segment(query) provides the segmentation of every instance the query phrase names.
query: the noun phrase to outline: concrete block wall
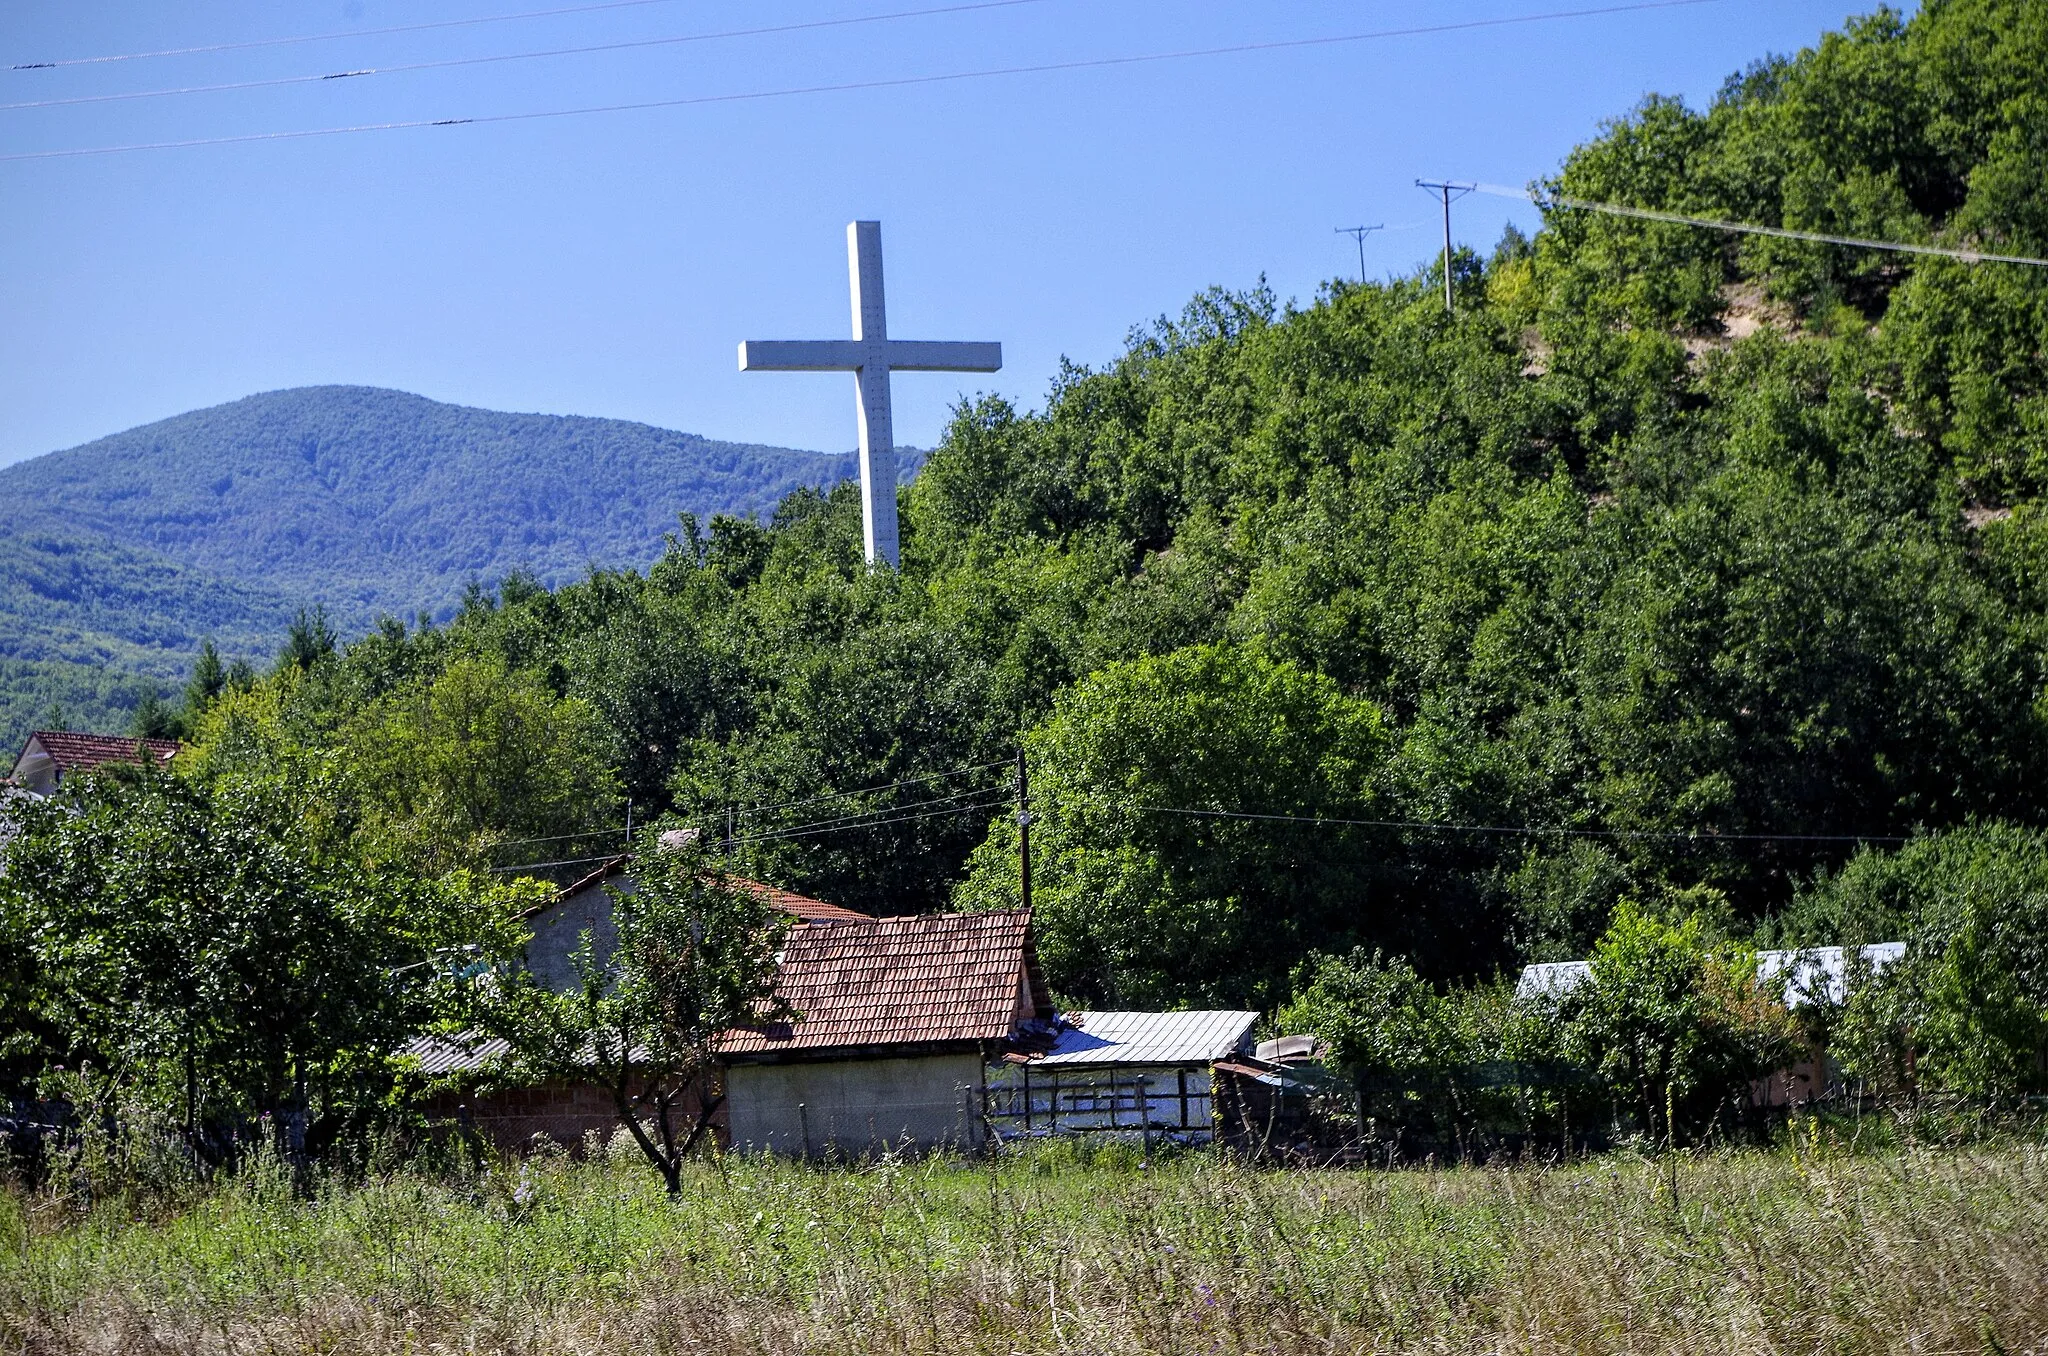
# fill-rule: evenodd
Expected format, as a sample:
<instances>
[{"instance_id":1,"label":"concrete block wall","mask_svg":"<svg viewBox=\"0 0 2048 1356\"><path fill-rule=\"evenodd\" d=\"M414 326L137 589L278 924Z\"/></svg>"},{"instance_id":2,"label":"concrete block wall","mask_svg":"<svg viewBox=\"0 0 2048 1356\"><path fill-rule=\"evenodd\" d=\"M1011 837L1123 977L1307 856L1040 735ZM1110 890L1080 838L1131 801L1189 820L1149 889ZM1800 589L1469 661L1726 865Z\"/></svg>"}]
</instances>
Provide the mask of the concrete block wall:
<instances>
[{"instance_id":1,"label":"concrete block wall","mask_svg":"<svg viewBox=\"0 0 2048 1356\"><path fill-rule=\"evenodd\" d=\"M794 1157L859 1156L900 1147L978 1149L982 1142L982 1059L973 1052L912 1058L733 1065L726 1072L731 1147L740 1152L767 1151Z\"/></svg>"}]
</instances>

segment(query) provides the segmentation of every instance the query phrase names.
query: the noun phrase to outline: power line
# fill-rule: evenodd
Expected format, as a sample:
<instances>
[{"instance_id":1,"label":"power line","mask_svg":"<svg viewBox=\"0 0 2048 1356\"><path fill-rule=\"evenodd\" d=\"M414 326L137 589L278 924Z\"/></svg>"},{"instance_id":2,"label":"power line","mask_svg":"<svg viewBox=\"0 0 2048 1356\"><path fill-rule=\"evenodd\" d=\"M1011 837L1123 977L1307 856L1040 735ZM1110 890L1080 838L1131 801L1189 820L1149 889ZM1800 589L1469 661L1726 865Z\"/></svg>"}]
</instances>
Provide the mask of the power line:
<instances>
[{"instance_id":1,"label":"power line","mask_svg":"<svg viewBox=\"0 0 2048 1356\"><path fill-rule=\"evenodd\" d=\"M891 815L903 811L947 804L971 797L994 794L1009 795L1011 789L1006 786L994 787L979 787L923 801L881 806L828 819L764 829L745 838L735 838L730 841L752 841L798 831L825 830L841 827L857 827L879 815Z\"/></svg>"},{"instance_id":2,"label":"power line","mask_svg":"<svg viewBox=\"0 0 2048 1356\"><path fill-rule=\"evenodd\" d=\"M1195 817L1343 826L1354 826L1499 835L1589 837L1623 839L1682 840L1702 842L1735 841L1908 842L1908 837L1894 835L1788 834L1724 833L1709 831L1642 831L1487 825L1421 821L1368 819L1324 816L1305 816L1146 805L1133 807L1147 812Z\"/></svg>"},{"instance_id":3,"label":"power line","mask_svg":"<svg viewBox=\"0 0 2048 1356\"><path fill-rule=\"evenodd\" d=\"M674 2L670 0L607 0L601 3L510 14L428 22L371 29L251 40L179 48L20 63L10 68L19 71L56 68L241 50L397 34L597 12Z\"/></svg>"},{"instance_id":4,"label":"power line","mask_svg":"<svg viewBox=\"0 0 2048 1356\"><path fill-rule=\"evenodd\" d=\"M1116 57L1097 58L713 95L706 95L505 114L413 120L18 153L0 155L0 163L296 139L441 126L501 124L546 119L755 101L778 98L936 85L986 78L1112 68L1207 57L1334 46L1368 41L1502 27L1569 19L1721 3L1717 0L1640 0L1634 3L1311 38L1252 43Z\"/></svg>"},{"instance_id":5,"label":"power line","mask_svg":"<svg viewBox=\"0 0 2048 1356\"><path fill-rule=\"evenodd\" d=\"M1536 203L1540 207L1561 207L1725 231L1861 248L1954 258L1966 262L2001 262L2048 268L2048 259L1891 241L1857 238L1748 223L1740 223L1560 196L1540 198L1528 191L1477 183L1477 191L1496 196L1518 198Z\"/></svg>"},{"instance_id":6,"label":"power line","mask_svg":"<svg viewBox=\"0 0 2048 1356\"><path fill-rule=\"evenodd\" d=\"M979 0L975 2L862 16L609 43L449 59L306 75L149 90L65 97L0 104L0 112L319 83L381 75L697 43L850 26L914 18L1047 3L1049 0Z\"/></svg>"},{"instance_id":7,"label":"power line","mask_svg":"<svg viewBox=\"0 0 2048 1356\"><path fill-rule=\"evenodd\" d=\"M869 794L875 794L983 771L1011 766L1011 761L968 766L879 786L751 807L737 813L753 815ZM812 822L794 827L805 828L854 822L872 815L944 803L985 792L982 787L924 801L877 807L832 819ZM624 834L624 826L612 826L573 833L515 840L502 840L489 845L489 850L571 840L586 837Z\"/></svg>"},{"instance_id":8,"label":"power line","mask_svg":"<svg viewBox=\"0 0 2048 1356\"><path fill-rule=\"evenodd\" d=\"M948 810L936 810L893 818L855 823L829 824L816 828L787 830L737 838L732 841L737 844L773 841L855 829L877 827L932 818L951 816L1004 807L1009 801L1009 790L1003 789L991 800L979 803L964 805Z\"/></svg>"},{"instance_id":9,"label":"power line","mask_svg":"<svg viewBox=\"0 0 2048 1356\"><path fill-rule=\"evenodd\" d=\"M949 770L902 780L885 785L824 794L797 800L753 806L739 812L744 815L756 815L774 810L793 808L870 794L875 794L953 777L1010 766L1009 760L987 764L965 766Z\"/></svg>"},{"instance_id":10,"label":"power line","mask_svg":"<svg viewBox=\"0 0 2048 1356\"><path fill-rule=\"evenodd\" d=\"M1011 793L1008 787L964 794L993 795L995 799L938 810L927 810L878 820L856 816L733 838L727 841L734 845L776 841L855 829L878 827L933 818L946 817L1001 807L1007 804ZM616 860L624 854L611 853L598 856L493 867L493 872L502 873L597 863ZM937 804L960 798L956 796L921 804ZM880 813L906 807L888 807Z\"/></svg>"},{"instance_id":11,"label":"power line","mask_svg":"<svg viewBox=\"0 0 2048 1356\"><path fill-rule=\"evenodd\" d=\"M494 867L490 869L497 873L506 873L566 866L594 864L618 859L622 854L610 853L600 856L577 859L565 859Z\"/></svg>"},{"instance_id":12,"label":"power line","mask_svg":"<svg viewBox=\"0 0 2048 1356\"><path fill-rule=\"evenodd\" d=\"M515 846L522 846L579 839L584 837L603 836L622 836L627 832L623 825L602 828L566 834L515 840L500 840L487 845L487 850L494 850Z\"/></svg>"}]
</instances>

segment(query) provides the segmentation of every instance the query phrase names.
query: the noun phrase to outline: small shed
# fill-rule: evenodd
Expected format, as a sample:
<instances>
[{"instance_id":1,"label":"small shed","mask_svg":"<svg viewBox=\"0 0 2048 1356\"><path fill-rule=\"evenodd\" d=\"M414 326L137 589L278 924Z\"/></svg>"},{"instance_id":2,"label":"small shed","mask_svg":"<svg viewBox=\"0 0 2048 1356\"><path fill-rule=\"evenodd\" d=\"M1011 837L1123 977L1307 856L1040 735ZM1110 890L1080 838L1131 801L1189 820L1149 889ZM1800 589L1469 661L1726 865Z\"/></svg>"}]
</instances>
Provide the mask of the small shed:
<instances>
[{"instance_id":1,"label":"small shed","mask_svg":"<svg viewBox=\"0 0 2048 1356\"><path fill-rule=\"evenodd\" d=\"M37 796L51 795L66 778L111 763L139 764L147 760L161 767L181 751L182 745L176 740L54 731L31 732L15 762L8 781Z\"/></svg>"},{"instance_id":2,"label":"small shed","mask_svg":"<svg viewBox=\"0 0 2048 1356\"><path fill-rule=\"evenodd\" d=\"M1832 946L1758 952L1757 983L1781 985L1785 1007L1795 1009L1817 1002L1839 1004L1847 999L1852 953L1850 948ZM1825 1049L1817 1045L1752 1085L1752 1102L1761 1107L1785 1107L1830 1095L1839 1083L1839 1071ZM1525 967L1516 985L1517 999L1561 998L1593 979L1590 961L1539 963ZM1878 973L1905 957L1904 942L1865 945L1856 959L1869 975Z\"/></svg>"},{"instance_id":3,"label":"small shed","mask_svg":"<svg viewBox=\"0 0 2048 1356\"><path fill-rule=\"evenodd\" d=\"M1838 1004L1846 999L1849 962L1848 949L1838 946L1758 951L1758 983L1769 983L1783 976L1785 1005L1794 1008L1819 1000ZM1560 998L1592 979L1591 962L1582 960L1527 965L1517 980L1517 999ZM1861 961L1873 975L1901 959L1905 953L1904 942L1870 944L1861 948Z\"/></svg>"},{"instance_id":4,"label":"small shed","mask_svg":"<svg viewBox=\"0 0 2048 1356\"><path fill-rule=\"evenodd\" d=\"M999 1134L1026 1137L1074 1132L1116 1131L1163 1134L1198 1143L1213 1137L1215 1066L1222 1061L1249 1054L1257 1012L1232 1010L1199 1010L1178 1012L1084 1011L1065 1014L1042 1052L1023 1050L1006 1055L989 1073L988 1117Z\"/></svg>"},{"instance_id":5,"label":"small shed","mask_svg":"<svg viewBox=\"0 0 2048 1356\"><path fill-rule=\"evenodd\" d=\"M893 1148L981 1147L987 1064L1013 1043L1049 1026L1054 1015L1033 946L1028 911L890 917L797 929L789 938L778 975L777 994L796 1015L791 1020L731 1031L721 1042L732 1148L805 1157L834 1153L854 1155Z\"/></svg>"}]
</instances>

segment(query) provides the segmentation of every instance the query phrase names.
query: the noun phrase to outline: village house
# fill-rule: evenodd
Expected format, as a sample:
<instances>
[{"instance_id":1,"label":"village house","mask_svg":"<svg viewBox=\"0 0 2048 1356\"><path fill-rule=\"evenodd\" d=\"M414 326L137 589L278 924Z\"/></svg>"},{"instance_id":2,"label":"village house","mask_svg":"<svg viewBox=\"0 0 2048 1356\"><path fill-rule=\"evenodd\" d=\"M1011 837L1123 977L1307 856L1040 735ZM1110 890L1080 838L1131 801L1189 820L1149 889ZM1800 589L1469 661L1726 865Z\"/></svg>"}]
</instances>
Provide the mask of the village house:
<instances>
[{"instance_id":1,"label":"village house","mask_svg":"<svg viewBox=\"0 0 2048 1356\"><path fill-rule=\"evenodd\" d=\"M722 1068L698 1093L715 1100L708 1128L729 1149L804 1157L856 1157L889 1150L982 1149L988 1140L1105 1130L1198 1143L1212 1139L1232 1075L1256 1077L1273 1069L1251 1052L1256 1013L1245 1011L1056 1013L1037 961L1028 911L875 918L757 882L740 881L794 921L778 959L776 994L792 1017L727 1032L716 1045ZM509 1052L502 1042L461 1043L422 1037L406 1051L447 1089L426 1109L505 1149L525 1148L537 1136L573 1147L592 1134L609 1140L619 1124L611 1095L594 1084L507 1086L491 1081L492 1063ZM610 860L530 914L525 964L540 981L563 992L578 984L573 957L587 934L600 957L616 942L611 893L633 890L629 860Z\"/></svg>"},{"instance_id":2,"label":"village house","mask_svg":"<svg viewBox=\"0 0 2048 1356\"><path fill-rule=\"evenodd\" d=\"M525 950L526 967L543 983L557 991L569 991L578 983L572 959L586 931L591 935L594 954L602 959L617 945L617 930L612 918L613 890L630 895L634 888L628 857L620 856L607 861L557 894L550 902L522 917L533 934ZM734 882L800 924L869 921L869 915L783 890L742 877Z\"/></svg>"},{"instance_id":3,"label":"village house","mask_svg":"<svg viewBox=\"0 0 2048 1356\"><path fill-rule=\"evenodd\" d=\"M590 1082L507 1085L492 1077L493 1067L510 1052L504 1040L456 1041L425 1035L409 1043L400 1053L415 1061L421 1073L438 1081L443 1089L422 1107L429 1115L459 1122L467 1132L508 1151L529 1145L539 1137L571 1148L592 1133L607 1139L620 1123L609 1091ZM573 957L588 932L595 954L603 958L617 943L612 891L630 894L634 887L628 857L618 856L603 863L522 918L532 933L522 958L529 971L548 988L567 993L579 984ZM869 916L744 878L735 881L795 921L799 931L806 926L869 921ZM725 1110L721 1105L713 1111L711 1129L723 1139Z\"/></svg>"},{"instance_id":4,"label":"village house","mask_svg":"<svg viewBox=\"0 0 2048 1356\"><path fill-rule=\"evenodd\" d=\"M1847 1000L1851 959L1849 949L1835 946L1758 952L1758 984L1782 986L1784 1002L1792 1010L1817 1002L1839 1004ZM1777 1070L1755 1085L1751 1096L1756 1105L1774 1107L1796 1105L1829 1096L1839 1072L1824 1049L1813 1048L1785 1068ZM1516 998L1560 997L1592 979L1590 961L1539 963L1525 967L1517 982ZM1904 958L1904 942L1871 944L1861 948L1860 962L1872 975Z\"/></svg>"},{"instance_id":5,"label":"village house","mask_svg":"<svg viewBox=\"0 0 2048 1356\"><path fill-rule=\"evenodd\" d=\"M826 1154L856 1155L893 1148L982 1147L990 1063L1020 1045L1049 1041L1056 1016L1036 959L1028 911L881 918L837 926L802 926L791 935L782 958L776 993L799 1015L790 1021L730 1032L721 1042L731 1148L808 1157Z\"/></svg>"},{"instance_id":6,"label":"village house","mask_svg":"<svg viewBox=\"0 0 2048 1356\"><path fill-rule=\"evenodd\" d=\"M14 786L40 797L52 794L67 777L88 772L109 763L140 763L146 755L160 766L167 765L183 746L174 740L52 731L38 731L31 733L16 760L8 779Z\"/></svg>"}]
</instances>

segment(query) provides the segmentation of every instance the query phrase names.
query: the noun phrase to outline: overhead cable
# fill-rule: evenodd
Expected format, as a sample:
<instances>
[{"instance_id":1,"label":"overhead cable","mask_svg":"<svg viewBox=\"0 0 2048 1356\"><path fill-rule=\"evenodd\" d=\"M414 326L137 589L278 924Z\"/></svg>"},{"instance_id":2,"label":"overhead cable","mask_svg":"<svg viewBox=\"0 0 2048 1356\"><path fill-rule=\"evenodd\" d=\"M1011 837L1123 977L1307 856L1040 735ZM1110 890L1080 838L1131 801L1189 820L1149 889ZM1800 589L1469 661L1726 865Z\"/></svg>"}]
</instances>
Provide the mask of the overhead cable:
<instances>
[{"instance_id":1,"label":"overhead cable","mask_svg":"<svg viewBox=\"0 0 2048 1356\"><path fill-rule=\"evenodd\" d=\"M698 43L779 34L1044 3L1049 0L978 0L974 2L861 16L579 46L448 59L225 83L53 98L0 104L0 112L331 82L373 76Z\"/></svg>"},{"instance_id":2,"label":"overhead cable","mask_svg":"<svg viewBox=\"0 0 2048 1356\"><path fill-rule=\"evenodd\" d=\"M1011 759L995 763L966 766L879 786L832 793L790 801L751 806L736 812L739 818L870 794L876 794L954 777L1013 766ZM502 840L488 845L493 850L509 847L570 840L585 837L625 834L625 826L619 825L567 834L514 840ZM854 812L844 817L848 820L925 805L937 804L980 793L978 789L924 801L878 807L866 811ZM837 823L841 820L813 821L813 824ZM809 824L794 827L813 827Z\"/></svg>"},{"instance_id":3,"label":"overhead cable","mask_svg":"<svg viewBox=\"0 0 2048 1356\"><path fill-rule=\"evenodd\" d=\"M963 775L1011 766L1011 759L995 763L965 766L949 770L903 780L880 786L830 793L792 801L750 806L737 812L740 817L870 794L875 794Z\"/></svg>"},{"instance_id":4,"label":"overhead cable","mask_svg":"<svg viewBox=\"0 0 2048 1356\"><path fill-rule=\"evenodd\" d=\"M1756 224L1735 222L1561 196L1541 197L1524 190L1479 183L1476 190L1490 195L1522 199L1536 203L1540 207L1563 207L1694 227L1859 248L1953 258L1966 262L1998 262L2048 268L2048 259L1928 245L1851 237Z\"/></svg>"},{"instance_id":5,"label":"overhead cable","mask_svg":"<svg viewBox=\"0 0 2048 1356\"><path fill-rule=\"evenodd\" d=\"M841 827L857 827L879 815L893 815L904 811L949 804L979 796L996 795L1005 799L1014 794L1009 787L976 787L949 795L921 801L882 806L829 819L760 829L748 838L736 838L732 841L751 841L784 833L812 830L825 830Z\"/></svg>"},{"instance_id":6,"label":"overhead cable","mask_svg":"<svg viewBox=\"0 0 2048 1356\"><path fill-rule=\"evenodd\" d=\"M492 867L493 872L506 873L578 865L586 865L616 860L622 855L616 852L600 856L577 859L566 859Z\"/></svg>"},{"instance_id":7,"label":"overhead cable","mask_svg":"<svg viewBox=\"0 0 2048 1356\"><path fill-rule=\"evenodd\" d=\"M1653 840L1680 840L1700 842L1735 841L1801 841L1850 843L1910 841L1905 836L1866 834L1788 834L1726 833L1696 830L1650 831L1488 825L1424 821L1369 819L1327 816L1312 816L1146 805L1138 805L1140 811L1196 817L1322 825L1372 827L1422 831L1531 836L1553 836Z\"/></svg>"},{"instance_id":8,"label":"overhead cable","mask_svg":"<svg viewBox=\"0 0 2048 1356\"><path fill-rule=\"evenodd\" d=\"M769 832L732 839L734 845L774 841L856 829L877 827L926 819L952 816L1003 807L1010 803L1007 793L987 802L963 805L949 810L934 810L892 818L809 828Z\"/></svg>"},{"instance_id":9,"label":"overhead cable","mask_svg":"<svg viewBox=\"0 0 2048 1356\"><path fill-rule=\"evenodd\" d=\"M446 20L377 28L249 40L178 48L19 63L12 64L12 70L34 70L253 49L526 20L637 7L675 2L671 0L607 0L603 2L519 13Z\"/></svg>"},{"instance_id":10,"label":"overhead cable","mask_svg":"<svg viewBox=\"0 0 2048 1356\"><path fill-rule=\"evenodd\" d=\"M761 843L952 816L1003 807L1009 804L1008 791L996 792L993 800L879 819L854 817L841 821L826 821L736 837L728 841L733 845ZM530 863L490 868L495 872L502 873L598 863L619 859L624 854L612 853L601 856Z\"/></svg>"},{"instance_id":11,"label":"overhead cable","mask_svg":"<svg viewBox=\"0 0 2048 1356\"><path fill-rule=\"evenodd\" d=\"M486 845L486 850L496 850L509 847L571 840L587 837L614 836L624 837L626 830L624 826L611 826L565 834L514 840L497 840Z\"/></svg>"},{"instance_id":12,"label":"overhead cable","mask_svg":"<svg viewBox=\"0 0 2048 1356\"><path fill-rule=\"evenodd\" d=\"M287 140L443 126L500 124L579 116L747 102L790 97L936 85L988 78L1114 68L1217 56L1326 47L1394 38L1506 27L1559 20L1715 4L1722 0L1640 0L1634 3L1316 37L991 68L917 76L896 77L504 114L436 118L17 153L0 155L0 162L9 162Z\"/></svg>"}]
</instances>

